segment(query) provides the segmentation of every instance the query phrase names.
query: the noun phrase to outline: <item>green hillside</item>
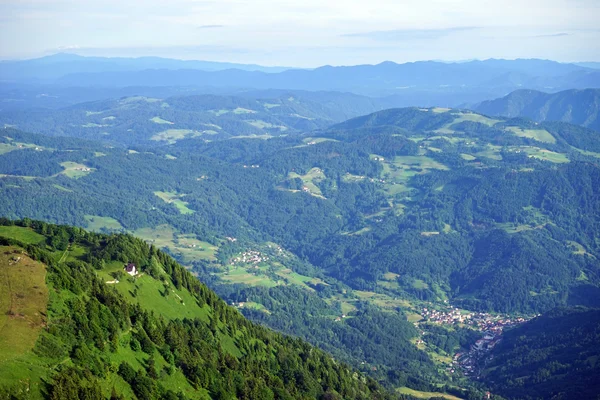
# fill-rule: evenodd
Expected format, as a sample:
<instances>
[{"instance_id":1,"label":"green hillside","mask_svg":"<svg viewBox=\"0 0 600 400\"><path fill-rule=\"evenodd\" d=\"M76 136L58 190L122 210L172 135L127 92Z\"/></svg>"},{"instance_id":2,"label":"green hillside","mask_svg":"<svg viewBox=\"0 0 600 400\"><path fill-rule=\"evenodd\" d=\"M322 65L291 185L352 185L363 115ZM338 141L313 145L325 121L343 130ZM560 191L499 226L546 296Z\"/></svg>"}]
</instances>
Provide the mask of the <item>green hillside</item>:
<instances>
[{"instance_id":1,"label":"green hillside","mask_svg":"<svg viewBox=\"0 0 600 400\"><path fill-rule=\"evenodd\" d=\"M493 388L503 395L512 398L544 399L553 398L596 398L600 392L600 383L597 378L600 374L600 310L580 308L554 310L532 321L505 334L503 341L490 353L493 357L486 366L483 377Z\"/></svg>"},{"instance_id":2,"label":"green hillside","mask_svg":"<svg viewBox=\"0 0 600 400\"><path fill-rule=\"evenodd\" d=\"M485 101L474 107L477 111L489 115L495 115L509 117L526 117L538 122L547 121L560 121L583 126L597 131L600 130L600 89L585 89L583 90L569 90L556 93L545 93L533 90L517 90L502 98Z\"/></svg>"},{"instance_id":3,"label":"green hillside","mask_svg":"<svg viewBox=\"0 0 600 400\"><path fill-rule=\"evenodd\" d=\"M14 111L0 113L0 126L16 127L22 130L47 134L53 136L67 136L108 141L130 145L159 146L191 138L199 138L206 141L222 140L234 137L261 137L265 138L321 128L355 115L373 111L380 108L366 98L353 103L352 95L330 95L343 104L339 107L330 103L327 93L320 98L314 96L279 93L269 95L265 92L266 98L252 98L228 96L204 95L170 97L165 99L137 96L79 104L58 110Z\"/></svg>"},{"instance_id":4,"label":"green hillside","mask_svg":"<svg viewBox=\"0 0 600 400\"><path fill-rule=\"evenodd\" d=\"M249 322L163 252L131 236L93 234L77 228L27 221L15 223L3 219L0 234L0 277L2 317L0 321L0 397L20 398L85 399L115 398L166 399L186 398L203 399L297 399L316 398L362 399L389 398L375 382L358 375L326 354L299 340L283 336ZM129 276L123 270L123 263L134 263L140 270L137 276Z\"/></svg>"},{"instance_id":5,"label":"green hillside","mask_svg":"<svg viewBox=\"0 0 600 400\"><path fill-rule=\"evenodd\" d=\"M448 312L455 306L461 315L488 313L493 318L529 318L562 305L600 306L600 225L596 216L600 214L600 141L595 131L564 123L537 123L524 119L490 118L467 110L410 108L383 111L322 130L262 140L243 138L206 142L201 138L191 138L160 146L127 148L69 138L51 138L6 128L0 138L7 151L0 156L1 215L14 219L27 217L107 231L130 232L172 255L248 318L288 334L297 335L385 384L399 390L464 395L464 390L478 386L453 367L453 356L470 348L482 327L454 321L437 327L425 311ZM64 166L85 165L84 176L69 177Z\"/></svg>"}]
</instances>

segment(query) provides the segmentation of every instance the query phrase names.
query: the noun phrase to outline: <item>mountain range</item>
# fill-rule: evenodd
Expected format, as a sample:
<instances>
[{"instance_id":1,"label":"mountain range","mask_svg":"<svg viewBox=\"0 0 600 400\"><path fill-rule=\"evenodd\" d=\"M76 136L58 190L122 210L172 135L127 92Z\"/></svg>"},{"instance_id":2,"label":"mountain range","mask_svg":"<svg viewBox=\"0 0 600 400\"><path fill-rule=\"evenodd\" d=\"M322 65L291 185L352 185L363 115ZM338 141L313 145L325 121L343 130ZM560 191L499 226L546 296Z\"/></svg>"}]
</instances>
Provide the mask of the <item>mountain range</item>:
<instances>
[{"instance_id":1,"label":"mountain range","mask_svg":"<svg viewBox=\"0 0 600 400\"><path fill-rule=\"evenodd\" d=\"M222 93L232 94L241 90L270 89L349 92L374 97L392 96L396 106L458 106L462 104L472 104L500 96L520 88L551 91L600 87L600 70L581 66L534 59L469 61L462 63L449 63L426 61L398 64L389 61L374 65L342 66L324 66L310 70L302 69L266 69L253 66L220 64L152 58L132 59L93 58L67 55L59 55L33 60L0 62L0 75L2 79L2 90L13 94L5 98L4 102L18 102L21 94L33 89L41 96L75 87L88 88L92 91L131 88L158 88L173 87L197 90L201 88L204 93Z\"/></svg>"}]
</instances>

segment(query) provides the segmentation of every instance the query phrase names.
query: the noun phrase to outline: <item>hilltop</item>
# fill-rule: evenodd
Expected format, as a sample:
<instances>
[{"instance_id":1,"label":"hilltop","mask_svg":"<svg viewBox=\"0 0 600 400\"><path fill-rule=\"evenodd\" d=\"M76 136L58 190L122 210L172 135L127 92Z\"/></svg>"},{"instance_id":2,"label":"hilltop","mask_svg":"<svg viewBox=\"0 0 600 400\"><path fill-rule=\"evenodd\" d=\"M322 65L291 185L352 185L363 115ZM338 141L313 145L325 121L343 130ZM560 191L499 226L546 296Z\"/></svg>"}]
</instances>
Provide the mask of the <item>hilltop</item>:
<instances>
[{"instance_id":1,"label":"hilltop","mask_svg":"<svg viewBox=\"0 0 600 400\"><path fill-rule=\"evenodd\" d=\"M475 107L476 111L492 116L519 117L526 117L538 122L547 121L560 121L583 126L598 131L600 130L600 89L587 89L583 90L569 90L556 93L547 93L531 90L517 90L502 98L485 101Z\"/></svg>"}]
</instances>

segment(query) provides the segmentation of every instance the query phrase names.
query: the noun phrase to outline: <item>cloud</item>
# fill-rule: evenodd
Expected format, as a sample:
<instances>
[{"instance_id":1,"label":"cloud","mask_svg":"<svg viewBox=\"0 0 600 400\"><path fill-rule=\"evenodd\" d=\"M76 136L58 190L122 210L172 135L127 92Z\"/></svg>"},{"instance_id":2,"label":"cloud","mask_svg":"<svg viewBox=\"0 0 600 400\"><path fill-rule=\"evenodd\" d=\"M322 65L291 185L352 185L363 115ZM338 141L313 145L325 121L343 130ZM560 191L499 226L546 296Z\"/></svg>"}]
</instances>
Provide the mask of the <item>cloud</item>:
<instances>
[{"instance_id":1,"label":"cloud","mask_svg":"<svg viewBox=\"0 0 600 400\"><path fill-rule=\"evenodd\" d=\"M355 33L345 34L340 36L347 37L355 37L366 38L377 41L393 41L416 40L429 40L438 39L455 33L480 29L482 28L479 27L464 26L466 27L457 27L438 29L404 29Z\"/></svg>"},{"instance_id":2,"label":"cloud","mask_svg":"<svg viewBox=\"0 0 600 400\"><path fill-rule=\"evenodd\" d=\"M571 34L563 32L559 33L549 34L536 35L532 37L539 38L543 38L560 37L571 36Z\"/></svg>"},{"instance_id":3,"label":"cloud","mask_svg":"<svg viewBox=\"0 0 600 400\"><path fill-rule=\"evenodd\" d=\"M212 57L220 55L242 55L252 53L252 49L238 46L206 45L158 46L132 46L110 47L74 46L61 46L57 48L50 48L45 51L46 54L52 54L57 52L72 51L77 54L85 56L133 57L150 56L157 56L188 59L201 59L204 57Z\"/></svg>"},{"instance_id":4,"label":"cloud","mask_svg":"<svg viewBox=\"0 0 600 400\"><path fill-rule=\"evenodd\" d=\"M56 49L61 52L65 51L76 50L80 50L81 48L81 46L77 45L68 45L64 46L60 46Z\"/></svg>"},{"instance_id":5,"label":"cloud","mask_svg":"<svg viewBox=\"0 0 600 400\"><path fill-rule=\"evenodd\" d=\"M198 29L210 29L223 28L226 26L222 25L201 25L196 28Z\"/></svg>"}]
</instances>

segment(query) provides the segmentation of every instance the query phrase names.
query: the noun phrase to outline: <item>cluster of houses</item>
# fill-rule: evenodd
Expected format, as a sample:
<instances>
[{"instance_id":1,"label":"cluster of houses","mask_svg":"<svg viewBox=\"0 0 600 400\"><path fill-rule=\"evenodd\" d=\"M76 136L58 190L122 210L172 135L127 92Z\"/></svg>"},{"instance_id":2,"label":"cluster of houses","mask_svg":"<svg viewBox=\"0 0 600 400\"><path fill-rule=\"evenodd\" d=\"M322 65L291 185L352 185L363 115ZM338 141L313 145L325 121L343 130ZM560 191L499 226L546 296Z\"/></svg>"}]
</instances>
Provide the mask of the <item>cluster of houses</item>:
<instances>
[{"instance_id":1,"label":"cluster of houses","mask_svg":"<svg viewBox=\"0 0 600 400\"><path fill-rule=\"evenodd\" d=\"M78 167L74 169L77 171L90 172L93 170L91 168L87 167Z\"/></svg>"},{"instance_id":2,"label":"cluster of houses","mask_svg":"<svg viewBox=\"0 0 600 400\"><path fill-rule=\"evenodd\" d=\"M249 165L243 165L243 168L258 168L261 166L257 165L253 165L247 166Z\"/></svg>"},{"instance_id":3,"label":"cluster of houses","mask_svg":"<svg viewBox=\"0 0 600 400\"><path fill-rule=\"evenodd\" d=\"M441 311L433 309L423 308L422 313L423 318L427 321L442 324L463 324L471 326L483 332L491 332L495 334L500 334L505 327L513 326L527 321L527 319L520 317L513 318L504 316L493 315L483 312L476 313L474 312L464 312L455 307L451 306L445 311Z\"/></svg>"},{"instance_id":4,"label":"cluster of houses","mask_svg":"<svg viewBox=\"0 0 600 400\"><path fill-rule=\"evenodd\" d=\"M468 324L473 314L469 313L463 313L458 309L451 306L449 311L440 311L433 309L423 308L422 313L423 318L427 321L443 324L456 324L463 323Z\"/></svg>"},{"instance_id":5,"label":"cluster of houses","mask_svg":"<svg viewBox=\"0 0 600 400\"><path fill-rule=\"evenodd\" d=\"M473 344L467 352L458 352L453 358L453 364L459 367L466 376L478 378L480 373L481 362L494 347L502 340L499 334L492 332L484 332L484 336Z\"/></svg>"},{"instance_id":6,"label":"cluster of houses","mask_svg":"<svg viewBox=\"0 0 600 400\"><path fill-rule=\"evenodd\" d=\"M258 251L251 250L249 251L243 252L240 256L233 258L229 264L234 265L237 263L257 265L259 263L268 261L268 256L264 255Z\"/></svg>"},{"instance_id":7,"label":"cluster of houses","mask_svg":"<svg viewBox=\"0 0 600 400\"><path fill-rule=\"evenodd\" d=\"M527 321L527 319L522 317L512 317L493 315L482 312L465 312L455 307L451 306L443 311L427 308L423 308L422 315L425 321L434 323L451 325L458 324L466 325L482 332L483 336L474 343L473 343L468 351L457 353L453 359L452 365L447 368L447 372L454 373L455 369L459 369L467 376L478 378L482 362L488 354L501 340L502 333L505 328L514 326ZM416 343L423 343L423 340ZM416 322L414 326L419 326Z\"/></svg>"}]
</instances>

